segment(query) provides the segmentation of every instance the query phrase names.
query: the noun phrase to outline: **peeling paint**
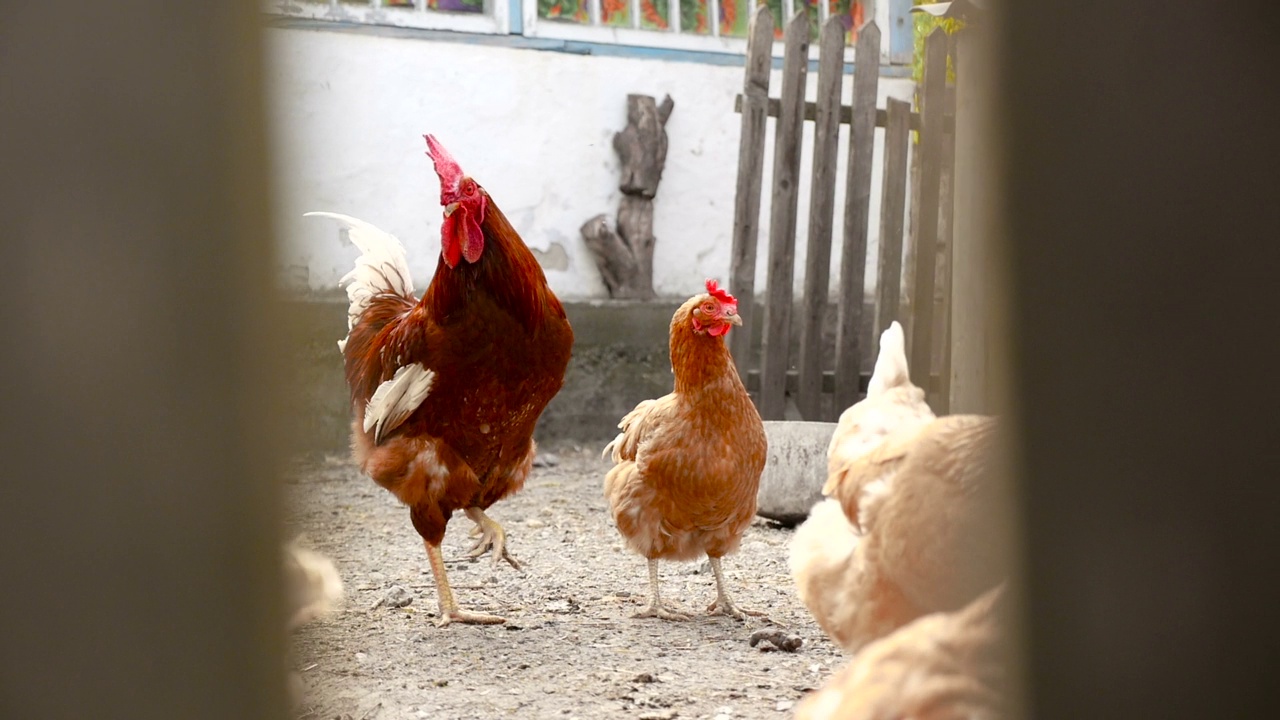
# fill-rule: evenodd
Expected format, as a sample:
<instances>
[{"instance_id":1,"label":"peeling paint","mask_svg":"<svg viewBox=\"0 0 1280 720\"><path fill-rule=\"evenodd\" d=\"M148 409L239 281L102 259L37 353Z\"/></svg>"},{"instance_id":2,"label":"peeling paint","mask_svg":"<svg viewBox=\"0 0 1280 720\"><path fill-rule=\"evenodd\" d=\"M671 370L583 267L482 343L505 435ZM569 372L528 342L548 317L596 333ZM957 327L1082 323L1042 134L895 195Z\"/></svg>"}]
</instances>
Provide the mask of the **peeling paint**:
<instances>
[{"instance_id":1,"label":"peeling paint","mask_svg":"<svg viewBox=\"0 0 1280 720\"><path fill-rule=\"evenodd\" d=\"M535 248L530 249L535 258L544 270L566 271L569 267L569 256L563 244L559 242L551 242L546 251L539 250Z\"/></svg>"}]
</instances>

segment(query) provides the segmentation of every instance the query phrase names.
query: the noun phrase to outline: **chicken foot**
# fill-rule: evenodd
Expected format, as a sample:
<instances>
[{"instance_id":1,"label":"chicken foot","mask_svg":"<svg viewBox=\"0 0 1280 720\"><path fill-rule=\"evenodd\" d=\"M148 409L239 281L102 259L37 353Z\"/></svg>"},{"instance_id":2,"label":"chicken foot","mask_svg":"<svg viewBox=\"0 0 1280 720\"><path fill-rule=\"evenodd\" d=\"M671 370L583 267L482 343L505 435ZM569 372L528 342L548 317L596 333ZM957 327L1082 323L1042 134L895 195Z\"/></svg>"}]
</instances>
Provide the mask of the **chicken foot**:
<instances>
[{"instance_id":1,"label":"chicken foot","mask_svg":"<svg viewBox=\"0 0 1280 720\"><path fill-rule=\"evenodd\" d=\"M481 557L486 551L493 550L493 563L496 567L502 560L506 560L515 570L522 570L522 567L509 552L506 546L506 531L500 524L489 517L478 506L465 509L466 514L476 525L472 532L473 536L479 537L469 550L466 557L474 559Z\"/></svg>"},{"instance_id":2,"label":"chicken foot","mask_svg":"<svg viewBox=\"0 0 1280 720\"><path fill-rule=\"evenodd\" d=\"M655 617L661 619L677 621L686 621L691 619L690 615L675 610L664 605L660 599L658 573L658 559L648 559L648 569L651 588L651 600L649 606L632 616L634 618L642 618Z\"/></svg>"},{"instance_id":3,"label":"chicken foot","mask_svg":"<svg viewBox=\"0 0 1280 720\"><path fill-rule=\"evenodd\" d=\"M717 587L717 598L708 606L707 611L709 615L726 615L745 622L746 616L765 617L763 612L746 610L735 605L730 599L727 592L721 564L720 558L708 556L709 562L715 578Z\"/></svg>"},{"instance_id":4,"label":"chicken foot","mask_svg":"<svg viewBox=\"0 0 1280 720\"><path fill-rule=\"evenodd\" d=\"M431 569L436 583L439 611L436 623L437 627L444 627L454 622L469 624L501 624L505 622L504 618L498 616L461 610L456 601L448 581L442 555L439 546L424 541Z\"/></svg>"}]
</instances>

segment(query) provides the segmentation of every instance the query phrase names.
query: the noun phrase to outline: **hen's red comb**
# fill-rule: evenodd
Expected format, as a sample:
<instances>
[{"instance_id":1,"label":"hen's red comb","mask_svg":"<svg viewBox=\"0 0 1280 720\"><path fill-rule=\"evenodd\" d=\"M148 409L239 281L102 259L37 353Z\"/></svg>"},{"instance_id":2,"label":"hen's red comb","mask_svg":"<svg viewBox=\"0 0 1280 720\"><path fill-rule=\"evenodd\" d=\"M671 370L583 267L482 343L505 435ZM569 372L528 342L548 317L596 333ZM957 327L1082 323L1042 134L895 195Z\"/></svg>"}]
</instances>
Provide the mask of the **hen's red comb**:
<instances>
[{"instance_id":1,"label":"hen's red comb","mask_svg":"<svg viewBox=\"0 0 1280 720\"><path fill-rule=\"evenodd\" d=\"M435 169L441 184L442 197L445 192L456 191L463 176L463 172L461 168L448 151L433 135L427 134L423 136L428 146L427 154L433 161Z\"/></svg>"},{"instance_id":2,"label":"hen's red comb","mask_svg":"<svg viewBox=\"0 0 1280 720\"><path fill-rule=\"evenodd\" d=\"M711 296L723 303L737 305L737 299L718 285L718 281L710 278L706 280L706 290Z\"/></svg>"}]
</instances>

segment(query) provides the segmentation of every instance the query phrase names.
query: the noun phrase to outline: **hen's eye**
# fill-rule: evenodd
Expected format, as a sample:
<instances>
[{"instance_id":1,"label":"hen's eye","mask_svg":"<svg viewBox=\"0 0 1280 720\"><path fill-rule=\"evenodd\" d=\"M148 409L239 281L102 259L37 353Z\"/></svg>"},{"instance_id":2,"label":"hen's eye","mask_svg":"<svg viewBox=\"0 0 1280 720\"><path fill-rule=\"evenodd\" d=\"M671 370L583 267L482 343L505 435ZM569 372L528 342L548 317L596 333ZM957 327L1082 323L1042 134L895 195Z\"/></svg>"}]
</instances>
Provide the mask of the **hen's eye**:
<instances>
[{"instance_id":1,"label":"hen's eye","mask_svg":"<svg viewBox=\"0 0 1280 720\"><path fill-rule=\"evenodd\" d=\"M702 305L702 309L704 313L709 314L713 314L715 309L713 304L711 302L707 302Z\"/></svg>"}]
</instances>

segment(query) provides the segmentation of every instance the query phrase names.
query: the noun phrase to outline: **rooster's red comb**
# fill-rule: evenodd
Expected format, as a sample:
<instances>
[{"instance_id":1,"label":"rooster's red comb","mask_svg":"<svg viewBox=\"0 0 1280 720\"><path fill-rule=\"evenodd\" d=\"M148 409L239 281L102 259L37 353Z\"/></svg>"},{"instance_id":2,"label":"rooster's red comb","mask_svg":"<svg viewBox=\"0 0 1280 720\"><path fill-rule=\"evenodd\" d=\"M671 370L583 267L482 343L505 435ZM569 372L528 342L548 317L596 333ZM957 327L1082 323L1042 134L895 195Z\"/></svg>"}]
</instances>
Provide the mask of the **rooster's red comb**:
<instances>
[{"instance_id":1,"label":"rooster's red comb","mask_svg":"<svg viewBox=\"0 0 1280 720\"><path fill-rule=\"evenodd\" d=\"M711 296L723 303L736 305L738 300L724 289L720 287L717 280L710 278L706 280L706 290Z\"/></svg>"},{"instance_id":2,"label":"rooster's red comb","mask_svg":"<svg viewBox=\"0 0 1280 720\"><path fill-rule=\"evenodd\" d=\"M425 134L424 138L428 147L427 154L433 161L435 169L441 184L442 197L446 192L453 192L457 190L463 176L463 171L445 147L432 134ZM446 203L442 199L442 204Z\"/></svg>"}]
</instances>

